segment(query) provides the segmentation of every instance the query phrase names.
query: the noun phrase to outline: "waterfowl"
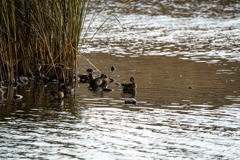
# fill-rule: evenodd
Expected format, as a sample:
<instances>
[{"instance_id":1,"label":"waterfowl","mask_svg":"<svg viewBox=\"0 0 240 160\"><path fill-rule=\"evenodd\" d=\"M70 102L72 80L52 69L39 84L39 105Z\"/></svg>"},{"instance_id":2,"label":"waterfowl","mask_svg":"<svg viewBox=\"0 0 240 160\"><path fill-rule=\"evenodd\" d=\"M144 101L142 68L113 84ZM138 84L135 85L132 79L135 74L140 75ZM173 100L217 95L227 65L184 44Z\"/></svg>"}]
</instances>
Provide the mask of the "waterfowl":
<instances>
[{"instance_id":1,"label":"waterfowl","mask_svg":"<svg viewBox=\"0 0 240 160\"><path fill-rule=\"evenodd\" d=\"M115 80L111 78L108 78L105 74L103 77L103 81L101 86L105 86L110 83L114 82Z\"/></svg>"},{"instance_id":2,"label":"waterfowl","mask_svg":"<svg viewBox=\"0 0 240 160\"><path fill-rule=\"evenodd\" d=\"M13 96L14 99L19 100L23 98L23 96L18 94L17 94Z\"/></svg>"},{"instance_id":3,"label":"waterfowl","mask_svg":"<svg viewBox=\"0 0 240 160\"><path fill-rule=\"evenodd\" d=\"M103 82L104 74L101 74L101 76L97 78L93 78L92 74L89 74L90 80L89 85L92 87L96 87L101 86Z\"/></svg>"},{"instance_id":4,"label":"waterfowl","mask_svg":"<svg viewBox=\"0 0 240 160\"><path fill-rule=\"evenodd\" d=\"M91 73L93 72L93 69L87 69L86 72L90 74Z\"/></svg>"},{"instance_id":5,"label":"waterfowl","mask_svg":"<svg viewBox=\"0 0 240 160\"><path fill-rule=\"evenodd\" d=\"M54 99L63 99L64 97L64 93L61 89L57 91L51 91L48 93L52 96L53 96Z\"/></svg>"},{"instance_id":6,"label":"waterfowl","mask_svg":"<svg viewBox=\"0 0 240 160\"><path fill-rule=\"evenodd\" d=\"M80 79L80 82L88 82L90 79L89 75L78 74L80 75L78 75Z\"/></svg>"},{"instance_id":7,"label":"waterfowl","mask_svg":"<svg viewBox=\"0 0 240 160\"><path fill-rule=\"evenodd\" d=\"M113 66L112 65L111 70L112 72L116 70L117 69Z\"/></svg>"},{"instance_id":8,"label":"waterfowl","mask_svg":"<svg viewBox=\"0 0 240 160\"><path fill-rule=\"evenodd\" d=\"M136 99L132 98L128 98L130 99L125 99L125 104L137 104L137 103Z\"/></svg>"},{"instance_id":9,"label":"waterfowl","mask_svg":"<svg viewBox=\"0 0 240 160\"><path fill-rule=\"evenodd\" d=\"M73 88L69 86L64 83L64 84L61 85L61 91L65 92L63 93L66 94L72 94L73 93L75 88Z\"/></svg>"},{"instance_id":10,"label":"waterfowl","mask_svg":"<svg viewBox=\"0 0 240 160\"><path fill-rule=\"evenodd\" d=\"M95 76L94 78L91 72L89 75L89 80L91 81L95 79Z\"/></svg>"},{"instance_id":11,"label":"waterfowl","mask_svg":"<svg viewBox=\"0 0 240 160\"><path fill-rule=\"evenodd\" d=\"M136 85L135 81L133 77L131 77L130 80L132 83L126 84L121 84L124 90L133 90L137 88L137 83Z\"/></svg>"}]
</instances>

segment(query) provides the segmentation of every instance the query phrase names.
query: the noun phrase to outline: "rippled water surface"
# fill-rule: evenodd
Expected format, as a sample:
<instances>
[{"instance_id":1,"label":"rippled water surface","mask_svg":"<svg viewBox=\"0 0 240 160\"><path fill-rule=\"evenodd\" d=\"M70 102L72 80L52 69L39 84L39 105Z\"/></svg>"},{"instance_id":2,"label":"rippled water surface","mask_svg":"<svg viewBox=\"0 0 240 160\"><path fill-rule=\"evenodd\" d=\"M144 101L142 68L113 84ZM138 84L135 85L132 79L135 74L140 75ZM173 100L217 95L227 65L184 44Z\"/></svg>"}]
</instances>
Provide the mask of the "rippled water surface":
<instances>
[{"instance_id":1,"label":"rippled water surface","mask_svg":"<svg viewBox=\"0 0 240 160\"><path fill-rule=\"evenodd\" d=\"M95 90L90 90L87 84L79 81L74 82L75 92L62 100L55 100L47 93L51 90L56 89L55 85L51 83L46 84L42 82L19 86L15 88L9 86L11 91L23 95L23 100L13 100L4 96L0 97L0 159L240 159L240 93L239 89L240 75L239 63L240 39L240 21L239 17L240 5L234 1L201 1L195 0L191 2L179 1L139 1L131 2L121 10L114 14L94 38L88 46L83 46L83 56L79 56L79 73L85 73L86 68L93 68L83 57L88 59L103 73L117 80L108 86L113 92L102 91L99 87ZM123 93L122 88L115 85L115 83L129 83L130 77L134 77L138 86L135 93ZM105 2L101 7L108 5L102 13L111 13L128 1ZM101 24L105 17L99 17L92 26L88 34L89 38ZM138 101L138 105L124 105L124 99L133 97ZM110 68L113 64L117 71L111 72ZM95 70L94 76L101 74Z\"/></svg>"}]
</instances>

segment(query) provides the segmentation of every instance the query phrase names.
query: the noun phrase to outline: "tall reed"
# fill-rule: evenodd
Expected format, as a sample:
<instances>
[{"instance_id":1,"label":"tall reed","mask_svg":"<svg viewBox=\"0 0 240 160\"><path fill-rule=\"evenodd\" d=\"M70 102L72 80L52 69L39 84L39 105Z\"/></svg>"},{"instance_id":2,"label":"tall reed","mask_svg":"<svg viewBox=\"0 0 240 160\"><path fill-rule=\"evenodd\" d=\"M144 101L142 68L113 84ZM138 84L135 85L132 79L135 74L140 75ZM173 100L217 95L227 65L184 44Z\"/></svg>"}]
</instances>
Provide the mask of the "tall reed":
<instances>
[{"instance_id":1,"label":"tall reed","mask_svg":"<svg viewBox=\"0 0 240 160\"><path fill-rule=\"evenodd\" d=\"M96 13L97 9L96 9L88 26L85 26L86 16L88 14L89 4L90 0L0 0L0 80L5 80L11 83L16 82L19 76L36 76L36 78L47 76L47 77L65 80L67 76L70 80L76 72L77 66L77 57L78 51L85 42L86 31L95 20L99 13ZM110 15L96 31L93 36L95 35L102 26L112 15ZM130 0L119 9L119 10L131 1ZM102 2L99 0L97 6Z\"/></svg>"},{"instance_id":2,"label":"tall reed","mask_svg":"<svg viewBox=\"0 0 240 160\"><path fill-rule=\"evenodd\" d=\"M72 77L77 67L76 59L78 46L81 36L89 3L89 0L12 0L1 0L0 3L0 75L1 80L6 80L9 82L13 82L20 76L44 75L52 78L65 79L65 77Z\"/></svg>"}]
</instances>

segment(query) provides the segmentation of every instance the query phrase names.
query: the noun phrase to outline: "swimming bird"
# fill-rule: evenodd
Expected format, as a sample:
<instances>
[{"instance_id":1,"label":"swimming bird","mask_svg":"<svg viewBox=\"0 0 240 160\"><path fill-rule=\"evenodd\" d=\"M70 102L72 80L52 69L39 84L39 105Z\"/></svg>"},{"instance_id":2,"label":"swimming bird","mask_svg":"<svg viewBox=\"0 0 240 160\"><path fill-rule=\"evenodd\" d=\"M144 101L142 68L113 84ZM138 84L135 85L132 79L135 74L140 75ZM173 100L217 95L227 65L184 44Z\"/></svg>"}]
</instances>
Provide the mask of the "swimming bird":
<instances>
[{"instance_id":1,"label":"swimming bird","mask_svg":"<svg viewBox=\"0 0 240 160\"><path fill-rule=\"evenodd\" d=\"M121 84L124 90L133 90L137 88L137 83L136 85L135 81L133 77L131 77L130 80L132 83L126 84Z\"/></svg>"},{"instance_id":2,"label":"swimming bird","mask_svg":"<svg viewBox=\"0 0 240 160\"><path fill-rule=\"evenodd\" d=\"M88 69L85 71L89 74L93 72L93 69Z\"/></svg>"},{"instance_id":3,"label":"swimming bird","mask_svg":"<svg viewBox=\"0 0 240 160\"><path fill-rule=\"evenodd\" d=\"M71 88L73 87L66 85L65 83L61 85L61 91L65 92L63 93L66 94L72 94L74 92L75 88Z\"/></svg>"},{"instance_id":4,"label":"swimming bird","mask_svg":"<svg viewBox=\"0 0 240 160\"><path fill-rule=\"evenodd\" d=\"M97 78L93 77L92 73L90 73L89 76L89 81L92 81Z\"/></svg>"},{"instance_id":5,"label":"swimming bird","mask_svg":"<svg viewBox=\"0 0 240 160\"><path fill-rule=\"evenodd\" d=\"M18 94L17 94L13 96L14 99L19 100L23 98L23 96Z\"/></svg>"},{"instance_id":6,"label":"swimming bird","mask_svg":"<svg viewBox=\"0 0 240 160\"><path fill-rule=\"evenodd\" d=\"M136 99L132 98L128 98L130 99L125 99L125 104L137 104L137 103Z\"/></svg>"},{"instance_id":7,"label":"swimming bird","mask_svg":"<svg viewBox=\"0 0 240 160\"><path fill-rule=\"evenodd\" d=\"M101 86L101 85L103 82L104 74L101 74L101 76L97 78L94 78L90 72L89 76L90 78L89 85L92 87L96 87Z\"/></svg>"},{"instance_id":8,"label":"swimming bird","mask_svg":"<svg viewBox=\"0 0 240 160\"><path fill-rule=\"evenodd\" d=\"M113 66L112 65L111 70L112 72L116 70L117 69Z\"/></svg>"},{"instance_id":9,"label":"swimming bird","mask_svg":"<svg viewBox=\"0 0 240 160\"><path fill-rule=\"evenodd\" d=\"M80 82L88 82L90 79L89 75L78 74L80 75L78 75L80 79Z\"/></svg>"},{"instance_id":10,"label":"swimming bird","mask_svg":"<svg viewBox=\"0 0 240 160\"><path fill-rule=\"evenodd\" d=\"M50 91L49 94L55 99L63 99L64 97L64 91L63 93L62 89L57 90L59 91L54 90L56 91Z\"/></svg>"},{"instance_id":11,"label":"swimming bird","mask_svg":"<svg viewBox=\"0 0 240 160\"><path fill-rule=\"evenodd\" d=\"M114 82L115 80L111 78L108 78L105 74L103 77L103 81L101 85L102 87L105 86L110 83Z\"/></svg>"}]
</instances>

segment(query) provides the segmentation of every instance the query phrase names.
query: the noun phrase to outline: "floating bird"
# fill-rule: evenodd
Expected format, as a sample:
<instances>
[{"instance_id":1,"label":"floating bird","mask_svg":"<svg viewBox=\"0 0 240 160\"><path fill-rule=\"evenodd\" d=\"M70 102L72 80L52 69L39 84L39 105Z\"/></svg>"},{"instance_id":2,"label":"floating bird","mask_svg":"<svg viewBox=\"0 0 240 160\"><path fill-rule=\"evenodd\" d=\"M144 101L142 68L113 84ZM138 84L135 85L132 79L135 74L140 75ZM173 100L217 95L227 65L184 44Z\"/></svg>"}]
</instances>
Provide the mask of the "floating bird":
<instances>
[{"instance_id":1,"label":"floating bird","mask_svg":"<svg viewBox=\"0 0 240 160\"><path fill-rule=\"evenodd\" d=\"M133 90L137 88L137 83L136 85L135 81L133 77L131 77L130 80L132 83L126 84L121 84L124 90Z\"/></svg>"},{"instance_id":2,"label":"floating bird","mask_svg":"<svg viewBox=\"0 0 240 160\"><path fill-rule=\"evenodd\" d=\"M117 69L113 66L112 65L111 70L112 72L116 70Z\"/></svg>"},{"instance_id":3,"label":"floating bird","mask_svg":"<svg viewBox=\"0 0 240 160\"><path fill-rule=\"evenodd\" d=\"M114 82L115 80L111 78L108 78L105 74L103 77L103 81L101 85L101 86L105 86L110 83Z\"/></svg>"},{"instance_id":4,"label":"floating bird","mask_svg":"<svg viewBox=\"0 0 240 160\"><path fill-rule=\"evenodd\" d=\"M78 74L80 75L78 75L80 79L80 82L88 82L90 79L89 75Z\"/></svg>"},{"instance_id":5,"label":"floating bird","mask_svg":"<svg viewBox=\"0 0 240 160\"><path fill-rule=\"evenodd\" d=\"M137 103L136 99L132 98L128 98L130 99L125 99L125 104L137 104Z\"/></svg>"},{"instance_id":6,"label":"floating bird","mask_svg":"<svg viewBox=\"0 0 240 160\"><path fill-rule=\"evenodd\" d=\"M63 90L64 94L72 94L74 92L75 88L71 88L73 87L66 85L64 82L61 86L60 90L61 89L62 92Z\"/></svg>"},{"instance_id":7,"label":"floating bird","mask_svg":"<svg viewBox=\"0 0 240 160\"><path fill-rule=\"evenodd\" d=\"M61 85L61 91L65 92L63 93L66 94L72 94L74 92L75 88L71 88L73 87L66 85L65 83Z\"/></svg>"},{"instance_id":8,"label":"floating bird","mask_svg":"<svg viewBox=\"0 0 240 160\"><path fill-rule=\"evenodd\" d=\"M23 96L18 94L17 94L13 96L14 99L19 100L23 98Z\"/></svg>"},{"instance_id":9,"label":"floating bird","mask_svg":"<svg viewBox=\"0 0 240 160\"><path fill-rule=\"evenodd\" d=\"M103 82L104 74L101 74L101 76L97 78L95 78L91 75L93 74L89 74L90 80L89 85L92 87L96 87L101 86L101 85Z\"/></svg>"},{"instance_id":10,"label":"floating bird","mask_svg":"<svg viewBox=\"0 0 240 160\"><path fill-rule=\"evenodd\" d=\"M89 81L91 81L97 78L93 77L92 73L90 73L89 76Z\"/></svg>"},{"instance_id":11,"label":"floating bird","mask_svg":"<svg viewBox=\"0 0 240 160\"><path fill-rule=\"evenodd\" d=\"M51 91L48 93L52 96L53 96L54 99L63 99L64 97L64 92L60 89L57 91Z\"/></svg>"},{"instance_id":12,"label":"floating bird","mask_svg":"<svg viewBox=\"0 0 240 160\"><path fill-rule=\"evenodd\" d=\"M90 74L91 73L93 72L93 69L87 69L86 72Z\"/></svg>"}]
</instances>

